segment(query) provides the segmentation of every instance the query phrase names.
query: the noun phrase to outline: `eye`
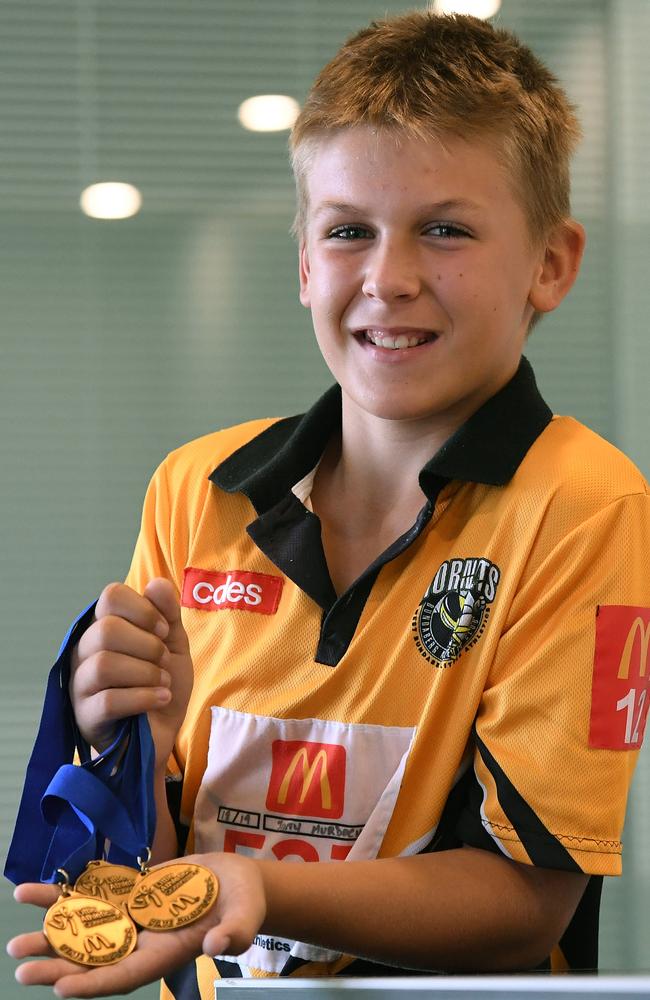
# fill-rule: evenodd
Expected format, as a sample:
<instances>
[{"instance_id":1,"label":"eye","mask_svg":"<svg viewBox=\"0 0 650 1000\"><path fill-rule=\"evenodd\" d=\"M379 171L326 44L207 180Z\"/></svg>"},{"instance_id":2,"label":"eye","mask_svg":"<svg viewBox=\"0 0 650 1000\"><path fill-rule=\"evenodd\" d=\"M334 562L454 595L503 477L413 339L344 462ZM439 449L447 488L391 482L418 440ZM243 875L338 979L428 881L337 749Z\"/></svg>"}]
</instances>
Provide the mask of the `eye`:
<instances>
[{"instance_id":1,"label":"eye","mask_svg":"<svg viewBox=\"0 0 650 1000\"><path fill-rule=\"evenodd\" d=\"M369 238L373 235L368 229L362 226L354 224L347 224L338 226L328 232L326 238L328 239L344 241L350 241Z\"/></svg>"},{"instance_id":2,"label":"eye","mask_svg":"<svg viewBox=\"0 0 650 1000\"><path fill-rule=\"evenodd\" d=\"M444 222L439 222L427 226L424 230L425 235L429 235L439 239L449 239L470 238L470 233L466 230L452 223Z\"/></svg>"}]
</instances>

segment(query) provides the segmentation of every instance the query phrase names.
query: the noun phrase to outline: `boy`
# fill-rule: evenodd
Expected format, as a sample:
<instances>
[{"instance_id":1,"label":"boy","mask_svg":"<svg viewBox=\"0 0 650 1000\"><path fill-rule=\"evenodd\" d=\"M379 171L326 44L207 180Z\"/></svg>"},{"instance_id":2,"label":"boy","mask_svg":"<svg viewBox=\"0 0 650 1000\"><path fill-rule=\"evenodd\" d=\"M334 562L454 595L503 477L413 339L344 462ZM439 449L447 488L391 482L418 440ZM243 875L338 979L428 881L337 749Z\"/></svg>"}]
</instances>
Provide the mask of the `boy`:
<instances>
[{"instance_id":1,"label":"boy","mask_svg":"<svg viewBox=\"0 0 650 1000\"><path fill-rule=\"evenodd\" d=\"M618 873L625 800L646 711L635 666L650 617L650 582L643 571L650 524L646 483L625 457L570 418L552 418L521 351L532 322L559 305L577 277L584 243L583 228L569 216L568 164L580 131L570 106L548 71L512 36L475 19L415 13L369 26L348 42L317 79L293 132L301 302L310 309L320 348L338 384L303 417L253 423L208 436L170 455L154 478L145 502L142 527L127 583L109 585L75 636L70 692L77 725L87 742L102 750L123 718L147 711L156 749L156 861L179 855L178 828L190 826L188 848L220 878L218 906L195 924L168 935L141 932L137 951L118 965L88 972L61 959L25 964L17 971L21 982L55 984L60 996L121 992L163 975L165 997L209 997L216 975L384 974L406 970L483 971L595 967L600 876ZM51 955L41 933L14 939L14 956ZM51 902L53 887L26 885L16 891L20 901ZM171 770L182 783L180 807L174 819L166 805Z\"/></svg>"}]
</instances>

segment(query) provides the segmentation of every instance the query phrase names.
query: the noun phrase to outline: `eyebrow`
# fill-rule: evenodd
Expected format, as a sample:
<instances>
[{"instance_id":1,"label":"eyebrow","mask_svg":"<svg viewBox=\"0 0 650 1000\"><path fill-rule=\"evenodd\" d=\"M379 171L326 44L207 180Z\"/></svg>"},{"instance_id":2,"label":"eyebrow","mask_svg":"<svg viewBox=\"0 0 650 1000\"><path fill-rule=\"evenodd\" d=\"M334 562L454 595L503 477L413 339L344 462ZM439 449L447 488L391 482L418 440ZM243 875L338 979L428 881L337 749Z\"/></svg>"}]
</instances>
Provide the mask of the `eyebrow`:
<instances>
[{"instance_id":1,"label":"eyebrow","mask_svg":"<svg viewBox=\"0 0 650 1000\"><path fill-rule=\"evenodd\" d=\"M423 215L445 213L460 210L477 212L481 207L478 203L462 198L457 198L426 204L419 210ZM369 210L360 205L356 205L344 202L327 200L320 203L315 210L314 215L319 215L327 211L332 211L342 214L357 213L362 215L367 214Z\"/></svg>"}]
</instances>

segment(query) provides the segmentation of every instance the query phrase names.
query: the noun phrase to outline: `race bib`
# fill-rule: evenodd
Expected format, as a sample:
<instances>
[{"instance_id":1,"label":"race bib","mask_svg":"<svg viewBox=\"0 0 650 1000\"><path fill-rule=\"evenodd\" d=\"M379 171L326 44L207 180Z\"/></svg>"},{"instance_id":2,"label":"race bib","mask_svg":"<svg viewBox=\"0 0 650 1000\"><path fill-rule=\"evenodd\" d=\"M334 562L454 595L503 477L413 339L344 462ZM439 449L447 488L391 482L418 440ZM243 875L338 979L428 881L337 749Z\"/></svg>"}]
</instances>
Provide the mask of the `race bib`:
<instances>
[{"instance_id":1,"label":"race bib","mask_svg":"<svg viewBox=\"0 0 650 1000\"><path fill-rule=\"evenodd\" d=\"M196 803L194 825L196 852L227 851L287 862L375 859L392 815L415 729L348 724L313 719L287 720L259 716L213 707L208 762ZM340 955L298 942L258 934L252 947L243 955L227 959L238 963L246 977L251 969L278 974L290 956L321 962L335 961Z\"/></svg>"}]
</instances>

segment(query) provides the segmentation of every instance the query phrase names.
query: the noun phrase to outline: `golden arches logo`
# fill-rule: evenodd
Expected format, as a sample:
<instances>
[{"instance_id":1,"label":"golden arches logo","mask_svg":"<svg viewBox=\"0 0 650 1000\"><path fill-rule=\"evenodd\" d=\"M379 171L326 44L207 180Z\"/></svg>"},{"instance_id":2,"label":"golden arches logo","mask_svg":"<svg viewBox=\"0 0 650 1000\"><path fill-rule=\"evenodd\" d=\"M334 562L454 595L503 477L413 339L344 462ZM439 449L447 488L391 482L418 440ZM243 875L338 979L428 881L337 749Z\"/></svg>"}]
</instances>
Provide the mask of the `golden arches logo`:
<instances>
[{"instance_id":1,"label":"golden arches logo","mask_svg":"<svg viewBox=\"0 0 650 1000\"><path fill-rule=\"evenodd\" d=\"M325 750L321 748L310 763L306 748L302 746L294 755L285 773L277 794L277 801L282 804L286 804L291 782L299 767L301 768L302 778L302 786L298 802L303 804L316 775L317 768L320 768L320 793L322 808L328 811L332 806L332 798L331 787L328 774L328 759Z\"/></svg>"},{"instance_id":2,"label":"golden arches logo","mask_svg":"<svg viewBox=\"0 0 650 1000\"><path fill-rule=\"evenodd\" d=\"M183 913L187 910L195 906L200 900L200 896L192 896L181 894L171 903L169 908L172 917L176 917Z\"/></svg>"},{"instance_id":3,"label":"golden arches logo","mask_svg":"<svg viewBox=\"0 0 650 1000\"><path fill-rule=\"evenodd\" d=\"M345 795L346 761L346 749L343 745L303 740L274 740L272 744L272 767L266 799L267 809L286 815L337 818L343 816Z\"/></svg>"},{"instance_id":4,"label":"golden arches logo","mask_svg":"<svg viewBox=\"0 0 650 1000\"><path fill-rule=\"evenodd\" d=\"M648 664L648 654L650 650L650 622L646 624L641 617L637 616L631 626L628 633L619 663L618 679L629 679L630 666L637 636L639 637L639 653L638 668L640 677L645 677Z\"/></svg>"},{"instance_id":5,"label":"golden arches logo","mask_svg":"<svg viewBox=\"0 0 650 1000\"><path fill-rule=\"evenodd\" d=\"M84 939L84 947L87 954L89 955L95 952L99 952L110 951L116 947L115 943L110 942L103 934L99 933L94 935L87 935Z\"/></svg>"}]
</instances>

